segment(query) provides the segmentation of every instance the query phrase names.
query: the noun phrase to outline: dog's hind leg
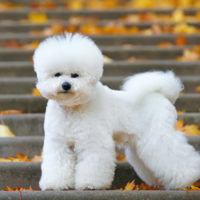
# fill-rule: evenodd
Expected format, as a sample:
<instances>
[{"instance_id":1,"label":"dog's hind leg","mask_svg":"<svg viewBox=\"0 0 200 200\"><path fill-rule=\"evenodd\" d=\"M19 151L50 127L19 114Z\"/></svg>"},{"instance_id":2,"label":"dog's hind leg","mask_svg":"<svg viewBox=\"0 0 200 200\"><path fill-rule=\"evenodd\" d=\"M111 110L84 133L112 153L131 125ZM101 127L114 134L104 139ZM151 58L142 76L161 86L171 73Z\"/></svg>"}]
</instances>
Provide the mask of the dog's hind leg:
<instances>
[{"instance_id":1,"label":"dog's hind leg","mask_svg":"<svg viewBox=\"0 0 200 200\"><path fill-rule=\"evenodd\" d=\"M133 152L129 153L129 160L142 162L141 163L145 165L140 169L140 173L147 182L148 184L149 172L155 179L150 176L150 184L154 184L154 180L156 180L156 185L159 184L167 188L178 188L186 186L192 183L200 178L200 156L191 145L188 144L186 138L182 132L175 131L174 127L176 123L177 115L176 109L168 99L161 94L155 93L149 95L141 102L137 111L138 113L138 122L142 126L140 134L136 134L132 143L135 147L134 149L130 146L128 151ZM135 155L139 157L139 160L134 158ZM149 169L147 171L148 176L144 174L146 174L145 169ZM130 158L132 153L133 158ZM135 166L140 165L136 163ZM134 151L136 148L137 152Z\"/></svg>"}]
</instances>

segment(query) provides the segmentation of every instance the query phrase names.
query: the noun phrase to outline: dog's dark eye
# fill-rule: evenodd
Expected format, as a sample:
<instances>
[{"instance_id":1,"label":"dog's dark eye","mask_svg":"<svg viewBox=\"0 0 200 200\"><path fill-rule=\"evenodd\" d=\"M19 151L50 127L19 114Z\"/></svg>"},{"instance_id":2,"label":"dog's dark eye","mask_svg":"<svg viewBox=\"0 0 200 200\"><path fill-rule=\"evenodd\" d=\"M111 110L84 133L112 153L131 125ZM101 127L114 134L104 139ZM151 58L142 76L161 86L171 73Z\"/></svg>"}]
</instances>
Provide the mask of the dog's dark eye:
<instances>
[{"instance_id":1,"label":"dog's dark eye","mask_svg":"<svg viewBox=\"0 0 200 200\"><path fill-rule=\"evenodd\" d=\"M58 72L59 73L57 73L53 76L58 77L62 75L62 74Z\"/></svg>"},{"instance_id":2,"label":"dog's dark eye","mask_svg":"<svg viewBox=\"0 0 200 200\"><path fill-rule=\"evenodd\" d=\"M76 73L72 73L71 76L72 78L76 78L80 76Z\"/></svg>"}]
</instances>

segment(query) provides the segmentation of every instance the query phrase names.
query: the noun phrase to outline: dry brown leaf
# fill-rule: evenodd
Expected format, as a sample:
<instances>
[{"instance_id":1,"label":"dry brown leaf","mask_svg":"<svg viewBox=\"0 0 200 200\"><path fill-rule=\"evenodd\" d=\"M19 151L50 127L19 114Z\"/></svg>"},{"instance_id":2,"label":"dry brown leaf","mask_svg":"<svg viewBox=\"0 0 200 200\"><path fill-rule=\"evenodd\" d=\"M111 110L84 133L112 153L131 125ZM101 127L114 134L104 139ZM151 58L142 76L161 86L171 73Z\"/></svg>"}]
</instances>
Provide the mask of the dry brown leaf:
<instances>
[{"instance_id":1,"label":"dry brown leaf","mask_svg":"<svg viewBox=\"0 0 200 200\"><path fill-rule=\"evenodd\" d=\"M27 189L24 188L20 186L13 188L12 188L8 186L6 186L6 188L2 191L39 191L37 190L33 190L31 186Z\"/></svg>"},{"instance_id":2,"label":"dry brown leaf","mask_svg":"<svg viewBox=\"0 0 200 200\"><path fill-rule=\"evenodd\" d=\"M186 44L186 40L188 39L184 36L180 36L176 38L175 39L175 44L178 46L185 46Z\"/></svg>"}]
</instances>

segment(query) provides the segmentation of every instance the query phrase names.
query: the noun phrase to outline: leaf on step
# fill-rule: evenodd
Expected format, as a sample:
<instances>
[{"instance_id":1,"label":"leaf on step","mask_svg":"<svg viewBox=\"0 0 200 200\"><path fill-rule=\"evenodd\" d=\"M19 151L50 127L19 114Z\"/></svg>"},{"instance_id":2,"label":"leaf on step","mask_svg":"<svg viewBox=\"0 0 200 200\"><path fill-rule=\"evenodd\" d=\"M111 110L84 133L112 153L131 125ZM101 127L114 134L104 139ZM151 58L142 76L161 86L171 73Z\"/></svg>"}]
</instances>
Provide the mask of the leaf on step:
<instances>
[{"instance_id":1,"label":"leaf on step","mask_svg":"<svg viewBox=\"0 0 200 200\"><path fill-rule=\"evenodd\" d=\"M176 60L181 61L187 61L185 62L192 61L198 61L199 59L199 54L194 50L190 49L186 49L183 51L183 55L176 58Z\"/></svg>"},{"instance_id":2,"label":"leaf on step","mask_svg":"<svg viewBox=\"0 0 200 200\"><path fill-rule=\"evenodd\" d=\"M178 114L182 114L185 113L185 110L181 110L177 111Z\"/></svg>"},{"instance_id":3,"label":"leaf on step","mask_svg":"<svg viewBox=\"0 0 200 200\"><path fill-rule=\"evenodd\" d=\"M188 39L184 36L180 36L176 38L175 39L175 44L178 46L185 46L186 44L186 40Z\"/></svg>"},{"instance_id":4,"label":"leaf on step","mask_svg":"<svg viewBox=\"0 0 200 200\"><path fill-rule=\"evenodd\" d=\"M176 9L172 14L172 21L176 23L179 22L183 22L185 19L184 13L182 9Z\"/></svg>"},{"instance_id":5,"label":"leaf on step","mask_svg":"<svg viewBox=\"0 0 200 200\"><path fill-rule=\"evenodd\" d=\"M19 110L2 110L4 111L0 111L0 115L4 115L15 114L23 114L23 111Z\"/></svg>"},{"instance_id":6,"label":"leaf on step","mask_svg":"<svg viewBox=\"0 0 200 200\"><path fill-rule=\"evenodd\" d=\"M196 136L200 135L200 131L197 125L192 124L188 125L184 125L184 124L183 120L178 120L176 125L175 128L177 130L181 131L185 133L185 135L190 136Z\"/></svg>"},{"instance_id":7,"label":"leaf on step","mask_svg":"<svg viewBox=\"0 0 200 200\"><path fill-rule=\"evenodd\" d=\"M109 57L104 55L104 62L105 64L113 62L113 60Z\"/></svg>"},{"instance_id":8,"label":"leaf on step","mask_svg":"<svg viewBox=\"0 0 200 200\"><path fill-rule=\"evenodd\" d=\"M125 189L121 188L119 189L122 190L160 190L163 188L161 187L156 187L150 186L144 183L142 183L138 185L135 184L135 180L131 181L133 182L128 182L124 188Z\"/></svg>"},{"instance_id":9,"label":"leaf on step","mask_svg":"<svg viewBox=\"0 0 200 200\"><path fill-rule=\"evenodd\" d=\"M31 159L26 155L25 155L22 153L17 153L17 154L16 158L15 156L10 156L7 158L0 158L0 162L41 162L42 160L42 156L40 155L36 155Z\"/></svg>"},{"instance_id":10,"label":"leaf on step","mask_svg":"<svg viewBox=\"0 0 200 200\"><path fill-rule=\"evenodd\" d=\"M20 186L13 188L12 188L8 186L6 186L6 188L2 191L39 191L37 190L33 190L31 186L30 186L28 187L30 188L26 189Z\"/></svg>"},{"instance_id":11,"label":"leaf on step","mask_svg":"<svg viewBox=\"0 0 200 200\"><path fill-rule=\"evenodd\" d=\"M8 42L5 42L1 45L5 48L15 48L13 49L18 48L22 47L21 46L19 43L18 44L16 40L12 40Z\"/></svg>"},{"instance_id":12,"label":"leaf on step","mask_svg":"<svg viewBox=\"0 0 200 200\"><path fill-rule=\"evenodd\" d=\"M116 157L117 161L127 161L125 156L124 155L119 153L120 152L116 152Z\"/></svg>"},{"instance_id":13,"label":"leaf on step","mask_svg":"<svg viewBox=\"0 0 200 200\"><path fill-rule=\"evenodd\" d=\"M31 160L31 162L42 162L42 156L41 155L37 156L39 155L35 155Z\"/></svg>"},{"instance_id":14,"label":"leaf on step","mask_svg":"<svg viewBox=\"0 0 200 200\"><path fill-rule=\"evenodd\" d=\"M136 186L135 184L135 180L131 181L133 182L128 182L125 187L124 190L134 190Z\"/></svg>"},{"instance_id":15,"label":"leaf on step","mask_svg":"<svg viewBox=\"0 0 200 200\"><path fill-rule=\"evenodd\" d=\"M196 183L193 184L195 185L190 185L190 187L185 188L181 188L181 190L188 191L200 191L200 182L196 182Z\"/></svg>"},{"instance_id":16,"label":"leaf on step","mask_svg":"<svg viewBox=\"0 0 200 200\"><path fill-rule=\"evenodd\" d=\"M174 45L170 42L162 42L158 44L158 47L163 48L168 48L173 46Z\"/></svg>"},{"instance_id":17,"label":"leaf on step","mask_svg":"<svg viewBox=\"0 0 200 200\"><path fill-rule=\"evenodd\" d=\"M14 133L12 132L8 126L1 124L0 127L0 137L15 137Z\"/></svg>"},{"instance_id":18,"label":"leaf on step","mask_svg":"<svg viewBox=\"0 0 200 200\"><path fill-rule=\"evenodd\" d=\"M44 23L48 22L48 19L46 14L44 13L31 12L28 14L28 18L29 22L34 23Z\"/></svg>"},{"instance_id":19,"label":"leaf on step","mask_svg":"<svg viewBox=\"0 0 200 200\"><path fill-rule=\"evenodd\" d=\"M31 160L27 157L29 156L25 156L25 155L21 153L17 153L17 156L16 157L12 156L10 156L7 158L0 158L0 162L30 162Z\"/></svg>"},{"instance_id":20,"label":"leaf on step","mask_svg":"<svg viewBox=\"0 0 200 200\"><path fill-rule=\"evenodd\" d=\"M173 29L173 32L179 34L193 34L198 32L198 29L196 27L189 25L188 25L185 23L182 23L175 25Z\"/></svg>"},{"instance_id":21,"label":"leaf on step","mask_svg":"<svg viewBox=\"0 0 200 200\"><path fill-rule=\"evenodd\" d=\"M41 94L37 88L33 88L32 91L32 95L35 96L41 96Z\"/></svg>"},{"instance_id":22,"label":"leaf on step","mask_svg":"<svg viewBox=\"0 0 200 200\"><path fill-rule=\"evenodd\" d=\"M200 93L200 86L197 86L196 88L196 92L199 93Z\"/></svg>"},{"instance_id":23,"label":"leaf on step","mask_svg":"<svg viewBox=\"0 0 200 200\"><path fill-rule=\"evenodd\" d=\"M39 43L39 41L32 41L34 42L22 45L22 48L25 49L31 49L29 50L36 49L38 47Z\"/></svg>"}]
</instances>

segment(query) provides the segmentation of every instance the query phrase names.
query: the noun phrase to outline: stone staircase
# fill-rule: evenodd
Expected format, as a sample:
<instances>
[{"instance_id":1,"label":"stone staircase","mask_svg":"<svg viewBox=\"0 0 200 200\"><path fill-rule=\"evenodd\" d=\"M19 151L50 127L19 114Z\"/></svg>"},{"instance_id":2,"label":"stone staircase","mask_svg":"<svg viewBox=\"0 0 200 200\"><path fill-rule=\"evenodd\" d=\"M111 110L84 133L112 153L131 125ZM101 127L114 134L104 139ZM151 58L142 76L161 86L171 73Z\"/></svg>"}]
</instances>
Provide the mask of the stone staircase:
<instances>
[{"instance_id":1,"label":"stone staircase","mask_svg":"<svg viewBox=\"0 0 200 200\"><path fill-rule=\"evenodd\" d=\"M98 24L104 24L108 21L122 16L128 14L143 12L152 12L152 10L100 10L96 11L88 10L82 10L74 11L61 8L49 10L31 10L28 5L31 1L19 0L9 0L9 2L25 5L25 8L13 9L6 11L0 11L0 111L13 109L22 110L25 114L13 115L2 115L3 120L17 136L13 138L0 138L0 157L7 157L11 155L16 155L18 151L32 157L41 153L43 141L43 124L46 100L41 97L31 95L32 90L35 86L36 77L30 60L34 50L6 48L1 47L4 43L14 40L21 44L26 44L36 41L42 41L46 36L36 35L31 35L29 32L33 30L42 30L48 27L51 27L54 22L48 21L47 23L35 24L27 22L21 23L20 20L27 18L29 12L37 12L46 13L49 19L63 19L62 25L66 27L68 23L67 19L71 16L96 16L102 19ZM184 110L184 114L179 114L179 119L183 119L185 124L195 124L200 126L200 94L196 93L195 89L200 83L200 61L190 62L178 62L175 57L182 55L185 48L192 47L200 43L200 34L186 35L187 41L187 45L182 47L176 46L169 48L159 48L157 44L164 41L174 43L174 39L179 36L174 34L150 35L134 34L136 35L93 35L92 37L102 50L104 55L108 56L113 61L105 64L104 73L102 80L103 83L114 89L119 89L124 78L135 73L151 70L172 70L180 77L185 86L185 90L176 103L177 110ZM200 199L200 193L196 191L129 191L108 190L104 191L48 191L8 192L0 191L0 200L10 199L13 200L21 199L34 200L38 199L45 200L49 199L92 200L106 199L115 200L121 199L148 200L195 200ZM38 183L40 175L40 163L26 162L13 163L15 162L2 162L0 165L0 189L4 189L6 186L13 187L21 186L25 188L32 186L33 189L39 189ZM125 186L127 182L135 179L137 184L141 182L129 164L125 162L118 162L112 189L118 189ZM188 136L188 140L200 152L200 136ZM134 24L135 27L146 28L151 27L152 23L144 23ZM154 10L153 13L172 13L172 9L165 10ZM185 9L186 14L193 14L198 11L194 9ZM130 63L128 59L133 56L139 60ZM200 23L193 23L193 25L198 27ZM62 4L62 0L57 0L58 4Z\"/></svg>"}]
</instances>

